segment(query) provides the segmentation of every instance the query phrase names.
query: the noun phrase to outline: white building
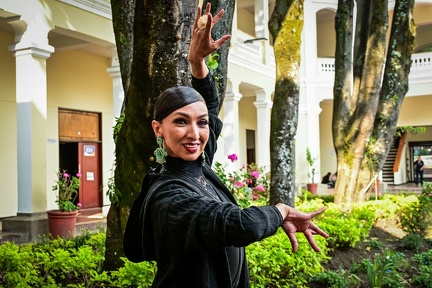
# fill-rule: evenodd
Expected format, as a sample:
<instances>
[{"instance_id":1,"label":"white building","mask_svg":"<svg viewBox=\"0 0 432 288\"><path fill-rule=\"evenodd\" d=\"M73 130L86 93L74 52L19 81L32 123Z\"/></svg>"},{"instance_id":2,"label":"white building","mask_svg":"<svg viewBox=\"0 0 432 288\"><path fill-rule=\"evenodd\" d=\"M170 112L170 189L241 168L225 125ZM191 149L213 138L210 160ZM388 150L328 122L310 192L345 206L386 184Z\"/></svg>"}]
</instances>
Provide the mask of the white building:
<instances>
[{"instance_id":1,"label":"white building","mask_svg":"<svg viewBox=\"0 0 432 288\"><path fill-rule=\"evenodd\" d=\"M121 107L123 95L112 27L109 0L0 0L0 164L0 180L2 184L0 191L0 218L19 221L17 230L28 233L28 240L36 239L37 234L46 230L46 210L56 209L55 196L51 189L59 167L79 168L85 178L79 196L84 209L101 209L106 213L109 208L109 202L100 186L106 184L111 174L114 146L112 138L112 127ZM228 164L227 154L235 153L239 156L238 167L250 161L269 168L270 160L269 142L270 120L275 74L274 56L270 40L246 41L259 38L270 39L267 24L275 0L238 0L234 19L229 60L228 83L223 108L220 116L225 123L216 160ZM306 146L310 148L314 155L319 155L321 174L336 171L336 160L331 137L332 94L335 42L334 21L337 5L337 0L312 1L305 0L305 19L302 43L300 114L297 139L297 183L307 182ZM408 136L402 164L407 167L395 174L395 181L402 183L410 181L412 154L416 147L432 148L432 138L432 0L416 1L414 17L417 25L416 49L410 76L410 89L402 107L398 126L427 126L427 133Z\"/></svg>"}]
</instances>

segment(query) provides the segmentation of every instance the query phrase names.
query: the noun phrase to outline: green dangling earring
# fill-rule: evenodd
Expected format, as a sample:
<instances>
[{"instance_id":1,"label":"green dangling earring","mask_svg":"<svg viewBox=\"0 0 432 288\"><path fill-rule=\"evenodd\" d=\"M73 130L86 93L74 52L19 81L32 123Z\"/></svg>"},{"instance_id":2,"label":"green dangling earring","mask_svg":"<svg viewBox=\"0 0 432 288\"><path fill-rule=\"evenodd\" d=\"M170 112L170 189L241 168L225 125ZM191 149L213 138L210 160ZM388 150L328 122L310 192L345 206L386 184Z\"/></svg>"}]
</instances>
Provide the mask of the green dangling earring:
<instances>
[{"instance_id":1,"label":"green dangling earring","mask_svg":"<svg viewBox=\"0 0 432 288\"><path fill-rule=\"evenodd\" d=\"M203 151L201 155L202 159L202 166L206 165L205 164L206 156L205 157L205 152Z\"/></svg>"},{"instance_id":2,"label":"green dangling earring","mask_svg":"<svg viewBox=\"0 0 432 288\"><path fill-rule=\"evenodd\" d=\"M157 136L156 140L159 147L155 149L154 154L156 157L156 162L160 164L162 164L166 162L165 157L167 156L167 152L165 148L163 146L163 139L161 136Z\"/></svg>"}]
</instances>

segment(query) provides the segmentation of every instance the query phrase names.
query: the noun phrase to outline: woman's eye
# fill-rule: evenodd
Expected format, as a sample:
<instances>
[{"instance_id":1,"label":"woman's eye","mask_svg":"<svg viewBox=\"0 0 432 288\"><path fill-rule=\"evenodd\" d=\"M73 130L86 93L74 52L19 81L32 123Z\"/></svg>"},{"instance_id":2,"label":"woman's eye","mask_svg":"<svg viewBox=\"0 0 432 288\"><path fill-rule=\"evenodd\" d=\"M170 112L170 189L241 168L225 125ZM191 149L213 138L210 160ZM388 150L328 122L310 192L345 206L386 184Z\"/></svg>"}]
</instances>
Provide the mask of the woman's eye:
<instances>
[{"instance_id":1,"label":"woman's eye","mask_svg":"<svg viewBox=\"0 0 432 288\"><path fill-rule=\"evenodd\" d=\"M174 122L177 124L181 125L185 125L187 123L185 119L176 119Z\"/></svg>"},{"instance_id":2,"label":"woman's eye","mask_svg":"<svg viewBox=\"0 0 432 288\"><path fill-rule=\"evenodd\" d=\"M204 126L208 125L208 121L203 119L204 120L200 120L198 123L199 126Z\"/></svg>"}]
</instances>

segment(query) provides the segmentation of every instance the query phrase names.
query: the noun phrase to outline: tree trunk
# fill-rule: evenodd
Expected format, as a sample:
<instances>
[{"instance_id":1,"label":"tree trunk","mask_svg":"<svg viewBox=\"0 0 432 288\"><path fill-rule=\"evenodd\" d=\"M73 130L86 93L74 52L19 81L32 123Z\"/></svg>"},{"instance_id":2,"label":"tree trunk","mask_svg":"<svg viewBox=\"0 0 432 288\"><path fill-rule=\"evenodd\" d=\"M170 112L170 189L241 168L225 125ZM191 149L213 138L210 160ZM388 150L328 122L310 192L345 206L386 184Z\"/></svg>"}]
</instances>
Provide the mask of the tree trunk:
<instances>
[{"instance_id":1,"label":"tree trunk","mask_svg":"<svg viewBox=\"0 0 432 288\"><path fill-rule=\"evenodd\" d=\"M107 237L104 270L114 270L124 265L120 258L123 254L123 235L131 207L140 190L142 179L149 169L156 166L153 153L156 147L155 137L151 125L153 118L153 109L157 96L168 87L179 85L185 85L190 86L191 79L189 65L187 58L190 43L191 29L195 19L198 2L193 0L181 1L168 0L160 1L144 1L112 0L113 23L120 63L122 78L125 91L124 111L125 117L116 138L116 164L114 176L119 201L111 204L107 219ZM225 27L232 27L232 13L230 22L224 16ZM226 71L220 70L221 79L226 79ZM229 11L233 11L234 7L222 7ZM220 7L219 1L214 1L216 7Z\"/></svg>"},{"instance_id":2,"label":"tree trunk","mask_svg":"<svg viewBox=\"0 0 432 288\"><path fill-rule=\"evenodd\" d=\"M393 69L397 69L397 75L404 74L398 65L394 67L393 54L405 56L409 53L402 53L398 50L403 46L390 45L387 61L385 48L388 19L388 1L371 1L365 0L357 1L357 13L356 32L353 34L353 2L349 0L340 0L336 17L336 48L335 71L333 129L333 136L338 166L338 178L335 189L335 202L339 204L364 201L368 188L381 169L391 145L387 140L393 138L400 104L393 106L392 116L383 113L385 107L390 108L389 104L394 100L390 99L390 103L384 104L385 97L391 98L395 95L394 90L389 96L386 86L397 87L391 82L396 78L391 75ZM401 7L395 10L394 16L397 20L406 13L405 17L410 19L407 0L397 1ZM394 22L392 33L406 34L405 28L399 23ZM398 97L403 95L407 92L402 88ZM352 49L352 35L356 35ZM384 64L386 75L383 81ZM397 80L401 80L400 76L396 76ZM386 127L380 126L385 123Z\"/></svg>"},{"instance_id":3,"label":"tree trunk","mask_svg":"<svg viewBox=\"0 0 432 288\"><path fill-rule=\"evenodd\" d=\"M120 41L117 46L121 47L127 39L133 39L133 46L120 48L120 55L132 53L132 57L122 56L119 61L127 61L121 65L122 77L128 77L129 59L132 59L130 67L130 78L122 81L129 84L125 93L125 99L124 106L125 118L117 137L116 150L115 186L121 192L121 198L119 204L112 203L107 220L107 231L105 269L110 270L123 266L120 256L124 256L122 247L124 230L132 203L140 191L142 178L151 166L157 166L153 158L153 154L156 144L151 125L153 109L156 97L166 88L177 85L189 85L190 81L187 57L191 27L193 23L196 11L196 1L137 1L132 14L127 0L117 2L113 1L113 21L114 27L128 27L115 29L116 34L121 30L125 34L117 35L116 39ZM133 36L128 35L131 31L128 25L122 21L131 21L133 25ZM182 66L182 70L177 69Z\"/></svg>"},{"instance_id":4,"label":"tree trunk","mask_svg":"<svg viewBox=\"0 0 432 288\"><path fill-rule=\"evenodd\" d=\"M276 76L275 93L273 103L271 119L271 133L270 140L271 162L271 177L270 200L271 204L275 204L279 202L285 203L294 208L295 201L295 136L297 131L298 117L299 93L299 78L301 34L303 27L303 0L292 0L288 1L277 1L269 22L269 28L274 40L274 48L276 64Z\"/></svg>"},{"instance_id":5,"label":"tree trunk","mask_svg":"<svg viewBox=\"0 0 432 288\"><path fill-rule=\"evenodd\" d=\"M415 0L398 0L395 4L392 26L386 63L384 74L383 85L380 95L380 100L378 110L378 116L375 121L373 136L377 140L372 150L376 158L376 164L375 171L380 171L383 167L396 133L396 127L402 102L408 90L409 78L409 74L412 62L411 58L414 47L415 31L415 26L412 17L414 4Z\"/></svg>"}]
</instances>

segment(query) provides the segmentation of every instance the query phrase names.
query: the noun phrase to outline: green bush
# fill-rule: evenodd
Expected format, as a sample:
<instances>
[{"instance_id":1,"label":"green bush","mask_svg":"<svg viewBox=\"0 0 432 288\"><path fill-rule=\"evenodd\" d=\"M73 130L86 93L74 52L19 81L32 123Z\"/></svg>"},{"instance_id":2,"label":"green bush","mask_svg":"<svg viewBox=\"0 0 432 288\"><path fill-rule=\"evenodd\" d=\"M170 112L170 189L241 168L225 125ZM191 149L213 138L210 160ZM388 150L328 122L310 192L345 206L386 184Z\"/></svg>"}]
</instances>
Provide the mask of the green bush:
<instances>
[{"instance_id":1,"label":"green bush","mask_svg":"<svg viewBox=\"0 0 432 288\"><path fill-rule=\"evenodd\" d=\"M373 214L375 218L375 220L380 219L389 219L394 218L396 213L406 202L406 196L401 196L390 194L385 194L378 200L372 200L360 203L355 204L356 207L367 210ZM412 198L413 200L417 197L413 196Z\"/></svg>"},{"instance_id":2,"label":"green bush","mask_svg":"<svg viewBox=\"0 0 432 288\"><path fill-rule=\"evenodd\" d=\"M308 242L302 234L298 234L297 237L299 244L299 248L297 252L293 254L290 242L283 230L279 228L279 231L273 236L256 243L249 245L246 249L252 287L306 287L309 278L319 272L323 272L322 262L328 258L327 253L326 239L322 237L315 237L315 241L320 248L321 252L317 253L310 247Z\"/></svg>"},{"instance_id":3,"label":"green bush","mask_svg":"<svg viewBox=\"0 0 432 288\"><path fill-rule=\"evenodd\" d=\"M311 282L320 285L320 287L337 288L349 288L356 287L362 281L358 276L342 269L336 271L329 271L321 272L312 277Z\"/></svg>"},{"instance_id":4,"label":"green bush","mask_svg":"<svg viewBox=\"0 0 432 288\"><path fill-rule=\"evenodd\" d=\"M423 253L414 255L414 260L417 265L418 263L418 272L415 276L414 274L413 280L414 284L421 286L421 287L432 288L432 250L428 250L430 251Z\"/></svg>"},{"instance_id":5,"label":"green bush","mask_svg":"<svg viewBox=\"0 0 432 288\"><path fill-rule=\"evenodd\" d=\"M402 206L399 212L399 217L403 230L409 233L419 234L425 237L428 231L432 225L432 183L425 182L425 185L419 197L412 196L414 197L413 201L409 202L404 206Z\"/></svg>"},{"instance_id":6,"label":"green bush","mask_svg":"<svg viewBox=\"0 0 432 288\"><path fill-rule=\"evenodd\" d=\"M374 223L374 216L372 212L363 207L357 207L350 211L342 211L338 206L329 204L326 211L318 221L320 228L327 232L330 236L328 239L328 244L330 248L354 247L360 241L368 237L370 231Z\"/></svg>"},{"instance_id":7,"label":"green bush","mask_svg":"<svg viewBox=\"0 0 432 288\"><path fill-rule=\"evenodd\" d=\"M39 272L34 269L33 263L33 252L26 246L18 246L12 243L8 242L0 245L0 287L30 287L38 283Z\"/></svg>"},{"instance_id":8,"label":"green bush","mask_svg":"<svg viewBox=\"0 0 432 288\"><path fill-rule=\"evenodd\" d=\"M408 233L403 239L403 244L406 249L419 251L422 248L423 244L423 239L422 235L413 233Z\"/></svg>"},{"instance_id":9,"label":"green bush","mask_svg":"<svg viewBox=\"0 0 432 288\"><path fill-rule=\"evenodd\" d=\"M50 240L42 237L40 243L32 243L24 245L18 245L8 242L0 246L0 287L112 287L117 286L108 286L111 282L111 278L106 272L102 271L102 265L104 260L105 244L105 237L104 233L100 233L92 235L85 233L84 235L71 239L60 239Z\"/></svg>"},{"instance_id":10,"label":"green bush","mask_svg":"<svg viewBox=\"0 0 432 288\"><path fill-rule=\"evenodd\" d=\"M111 275L113 276L113 287L150 287L154 278L156 271L156 262L147 262L135 263L131 262L123 257L121 258L125 265L117 271L112 271Z\"/></svg>"}]
</instances>

